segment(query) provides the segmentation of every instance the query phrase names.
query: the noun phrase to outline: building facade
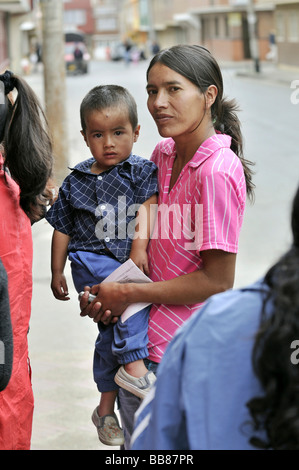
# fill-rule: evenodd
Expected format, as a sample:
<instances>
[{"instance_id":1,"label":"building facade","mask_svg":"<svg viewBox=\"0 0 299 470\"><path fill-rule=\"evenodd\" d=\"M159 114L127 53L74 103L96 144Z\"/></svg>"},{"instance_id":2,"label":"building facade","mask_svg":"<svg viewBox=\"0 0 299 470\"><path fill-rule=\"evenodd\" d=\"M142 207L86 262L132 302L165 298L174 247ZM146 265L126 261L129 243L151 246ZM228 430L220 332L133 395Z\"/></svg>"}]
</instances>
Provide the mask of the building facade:
<instances>
[{"instance_id":1,"label":"building facade","mask_svg":"<svg viewBox=\"0 0 299 470\"><path fill-rule=\"evenodd\" d=\"M121 40L120 23L120 0L93 0L93 11L95 24L93 40L93 49L95 58L100 59L104 59L109 58L112 50L117 47L117 46Z\"/></svg>"},{"instance_id":2,"label":"building facade","mask_svg":"<svg viewBox=\"0 0 299 470\"><path fill-rule=\"evenodd\" d=\"M299 67L299 2L294 0L276 0L275 11L275 40L277 51L277 58L278 62L281 67Z\"/></svg>"},{"instance_id":3,"label":"building facade","mask_svg":"<svg viewBox=\"0 0 299 470\"><path fill-rule=\"evenodd\" d=\"M22 73L25 61L30 65L30 56L35 46L35 40L38 27L38 16L36 6L37 1L31 0L0 0L0 71L10 68L16 73Z\"/></svg>"},{"instance_id":4,"label":"building facade","mask_svg":"<svg viewBox=\"0 0 299 470\"><path fill-rule=\"evenodd\" d=\"M130 41L144 51L148 58L151 54L152 43L157 42L162 49L180 43L201 44L208 48L219 61L240 61L252 58L252 40L255 39L260 60L273 60L280 67L299 67L299 0L80 0L62 0L64 9L64 31L75 31L84 33L90 54L96 59L108 59L120 46ZM0 70L10 67L15 73L25 72L24 64L29 61L30 56L41 40L40 0L0 0Z\"/></svg>"},{"instance_id":5,"label":"building facade","mask_svg":"<svg viewBox=\"0 0 299 470\"><path fill-rule=\"evenodd\" d=\"M255 33L259 48L260 58L264 59L269 51L269 32L274 29L274 5L272 1L266 0L253 2L253 0L163 0L122 0L122 17L128 20L122 22L126 30L126 34L144 41L149 40L156 40L162 48L168 47L174 44L183 43L195 43L205 45L218 59L229 60L243 60L251 57L250 44L250 21L255 21ZM138 12L141 19L143 12L147 12L143 16L149 21L144 25L141 20L136 19ZM147 31L147 38L139 33Z\"/></svg>"},{"instance_id":6,"label":"building facade","mask_svg":"<svg viewBox=\"0 0 299 470\"><path fill-rule=\"evenodd\" d=\"M89 49L92 48L92 44L94 32L94 19L93 4L93 0L63 0L64 8L63 24L65 33L80 33L84 35L86 44Z\"/></svg>"},{"instance_id":7,"label":"building facade","mask_svg":"<svg viewBox=\"0 0 299 470\"><path fill-rule=\"evenodd\" d=\"M258 56L260 60L275 60L279 64L298 66L299 28L298 10L299 6L299 0L153 0L121 0L120 5L120 11L122 35L144 44L157 41L162 49L178 43L201 44L208 48L218 60L233 61L239 61L253 58L253 41L255 42Z\"/></svg>"},{"instance_id":8,"label":"building facade","mask_svg":"<svg viewBox=\"0 0 299 470\"><path fill-rule=\"evenodd\" d=\"M0 72L6 69L9 65L9 59L8 38L8 30L7 26L8 22L8 16L7 12L3 11L0 11Z\"/></svg>"}]
</instances>

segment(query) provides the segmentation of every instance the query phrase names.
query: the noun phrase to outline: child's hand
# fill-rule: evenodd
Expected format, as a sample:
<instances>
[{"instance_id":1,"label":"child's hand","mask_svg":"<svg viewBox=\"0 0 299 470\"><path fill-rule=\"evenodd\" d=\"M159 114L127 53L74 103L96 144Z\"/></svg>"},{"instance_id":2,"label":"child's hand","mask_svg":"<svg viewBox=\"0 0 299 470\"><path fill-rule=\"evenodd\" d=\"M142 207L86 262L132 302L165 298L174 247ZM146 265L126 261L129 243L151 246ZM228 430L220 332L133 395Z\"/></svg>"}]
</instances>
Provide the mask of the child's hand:
<instances>
[{"instance_id":1,"label":"child's hand","mask_svg":"<svg viewBox=\"0 0 299 470\"><path fill-rule=\"evenodd\" d=\"M52 277L51 287L53 294L56 299L65 301L70 299L68 292L68 288L66 280L64 275L63 273L61 274L53 274Z\"/></svg>"},{"instance_id":2,"label":"child's hand","mask_svg":"<svg viewBox=\"0 0 299 470\"><path fill-rule=\"evenodd\" d=\"M138 267L142 272L148 276L149 276L149 272L148 259L147 252L144 250L140 251L142 250L131 250L130 257L132 260Z\"/></svg>"}]
</instances>

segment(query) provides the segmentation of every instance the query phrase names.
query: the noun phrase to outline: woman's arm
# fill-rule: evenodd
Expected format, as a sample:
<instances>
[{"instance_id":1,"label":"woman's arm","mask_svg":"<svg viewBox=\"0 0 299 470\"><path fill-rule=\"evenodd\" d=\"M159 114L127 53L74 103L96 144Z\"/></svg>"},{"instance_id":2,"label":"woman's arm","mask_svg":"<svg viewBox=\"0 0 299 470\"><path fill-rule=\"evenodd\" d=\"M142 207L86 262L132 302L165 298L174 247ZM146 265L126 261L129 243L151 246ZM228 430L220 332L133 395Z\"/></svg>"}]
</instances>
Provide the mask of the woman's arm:
<instances>
[{"instance_id":1,"label":"woman's arm","mask_svg":"<svg viewBox=\"0 0 299 470\"><path fill-rule=\"evenodd\" d=\"M156 211L158 199L156 194L152 196L140 206L137 216L137 223L135 229L135 233L131 248L130 257L139 268L147 275L149 275L147 249L154 223L154 216Z\"/></svg>"},{"instance_id":2,"label":"woman's arm","mask_svg":"<svg viewBox=\"0 0 299 470\"><path fill-rule=\"evenodd\" d=\"M227 290L233 286L235 269L236 254L225 252L221 250L206 250L201 253L203 264L203 268L192 273L180 276L170 280L144 284L131 284L107 283L96 285L91 288L91 293L96 294L97 298L92 303L88 305L88 294L86 293L82 298L80 303L81 311L81 316L88 316L94 319L95 323L101 321L106 324L118 320L112 318L120 316L127 306L136 302L145 302L161 304L170 304L183 305L199 303L204 301L212 295Z\"/></svg>"}]
</instances>

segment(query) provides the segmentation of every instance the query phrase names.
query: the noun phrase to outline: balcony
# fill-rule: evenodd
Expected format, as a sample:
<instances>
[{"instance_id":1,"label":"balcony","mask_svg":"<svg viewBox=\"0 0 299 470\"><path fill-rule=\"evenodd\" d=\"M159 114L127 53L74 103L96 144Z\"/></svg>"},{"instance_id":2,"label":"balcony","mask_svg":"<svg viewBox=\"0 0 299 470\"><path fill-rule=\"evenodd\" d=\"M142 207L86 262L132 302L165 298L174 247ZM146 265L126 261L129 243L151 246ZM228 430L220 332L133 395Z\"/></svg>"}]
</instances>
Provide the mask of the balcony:
<instances>
[{"instance_id":1,"label":"balcony","mask_svg":"<svg viewBox=\"0 0 299 470\"><path fill-rule=\"evenodd\" d=\"M14 14L22 13L26 13L30 11L31 9L31 0L0 0L0 11L3 11Z\"/></svg>"}]
</instances>

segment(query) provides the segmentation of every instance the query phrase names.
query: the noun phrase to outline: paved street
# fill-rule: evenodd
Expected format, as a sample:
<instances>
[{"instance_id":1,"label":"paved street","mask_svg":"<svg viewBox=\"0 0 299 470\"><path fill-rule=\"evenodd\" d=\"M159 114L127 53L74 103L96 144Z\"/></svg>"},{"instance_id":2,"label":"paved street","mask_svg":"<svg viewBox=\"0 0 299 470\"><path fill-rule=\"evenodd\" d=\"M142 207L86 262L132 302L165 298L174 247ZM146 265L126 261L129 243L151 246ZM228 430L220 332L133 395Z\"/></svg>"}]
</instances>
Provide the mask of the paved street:
<instances>
[{"instance_id":1,"label":"paved street","mask_svg":"<svg viewBox=\"0 0 299 470\"><path fill-rule=\"evenodd\" d=\"M35 410L32 441L32 450L108 450L112 449L99 443L95 429L89 418L99 399L92 377L92 365L93 347L97 332L96 326L90 319L80 318L77 297L71 281L69 266L67 270L71 300L65 303L55 300L50 289L50 247L52 230L46 222L42 221L33 226L34 248L34 289L29 343L35 399ZM298 124L299 106L291 103L291 81L299 78L289 74L275 78L275 74L270 73L257 79L248 73L248 68L235 70L227 65L224 72L226 94L237 99L242 110L240 116L245 137L245 157L256 162L255 168L256 198L254 206L248 204L241 237L235 287L252 282L266 270L287 247L290 240L289 218L291 201L299 180L298 151ZM127 67L122 63L110 63L94 62L88 75L67 78L67 103L69 138L69 164L72 165L90 156L80 133L79 106L83 97L93 86L103 83L117 83L127 87L134 95L138 104L141 129L139 141L134 148L135 153L149 158L152 150L159 137L154 124L146 108L145 75L147 61ZM42 76L37 74L28 77L28 82L42 98Z\"/></svg>"}]
</instances>

